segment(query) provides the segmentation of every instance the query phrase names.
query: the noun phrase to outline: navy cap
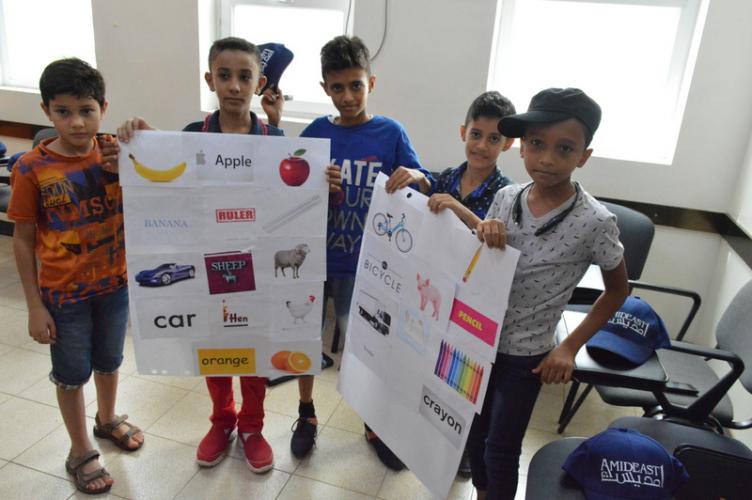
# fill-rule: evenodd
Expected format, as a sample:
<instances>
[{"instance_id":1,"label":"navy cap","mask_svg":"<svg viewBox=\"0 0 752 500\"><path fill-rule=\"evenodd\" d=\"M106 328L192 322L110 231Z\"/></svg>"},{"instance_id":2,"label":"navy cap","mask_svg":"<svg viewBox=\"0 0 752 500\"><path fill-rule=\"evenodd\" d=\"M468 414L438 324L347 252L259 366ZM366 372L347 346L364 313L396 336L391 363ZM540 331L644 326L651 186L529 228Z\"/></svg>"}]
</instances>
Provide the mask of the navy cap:
<instances>
[{"instance_id":1,"label":"navy cap","mask_svg":"<svg viewBox=\"0 0 752 500\"><path fill-rule=\"evenodd\" d=\"M294 53L282 44L274 43L266 43L257 46L260 52L261 68L261 72L267 79L265 86L259 93L262 93L269 88L276 90L283 73L294 57Z\"/></svg>"},{"instance_id":2,"label":"navy cap","mask_svg":"<svg viewBox=\"0 0 752 500\"><path fill-rule=\"evenodd\" d=\"M5 144L1 141L0 142L0 157L4 157L7 151L7 148Z\"/></svg>"},{"instance_id":3,"label":"navy cap","mask_svg":"<svg viewBox=\"0 0 752 500\"><path fill-rule=\"evenodd\" d=\"M689 477L682 463L668 452L662 445L653 439L634 430L628 429L612 428L602 432L584 441L568 456L562 468L583 488L587 500L640 499L670 499L672 495Z\"/></svg>"},{"instance_id":4,"label":"navy cap","mask_svg":"<svg viewBox=\"0 0 752 500\"><path fill-rule=\"evenodd\" d=\"M577 119L586 126L592 136L598 128L601 118L601 107L581 90L576 88L550 88L541 91L531 99L527 112L504 117L499 121L498 128L500 133L506 137L522 137L527 126L531 124L539 124L554 123L573 118Z\"/></svg>"},{"instance_id":5,"label":"navy cap","mask_svg":"<svg viewBox=\"0 0 752 500\"><path fill-rule=\"evenodd\" d=\"M612 317L586 344L589 354L596 360L603 352L608 357L616 356L634 364L639 365L647 361L656 349L670 347L670 341L668 333L662 320L649 304L638 297L629 296L621 307Z\"/></svg>"}]
</instances>

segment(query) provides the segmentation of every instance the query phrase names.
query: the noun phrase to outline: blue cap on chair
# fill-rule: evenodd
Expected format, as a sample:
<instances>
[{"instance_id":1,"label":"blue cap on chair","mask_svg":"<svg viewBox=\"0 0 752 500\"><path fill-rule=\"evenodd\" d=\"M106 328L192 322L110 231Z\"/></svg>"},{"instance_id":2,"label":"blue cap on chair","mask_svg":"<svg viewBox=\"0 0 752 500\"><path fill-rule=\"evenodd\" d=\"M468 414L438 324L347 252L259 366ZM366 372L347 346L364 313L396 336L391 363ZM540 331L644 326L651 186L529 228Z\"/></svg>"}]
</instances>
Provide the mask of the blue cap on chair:
<instances>
[{"instance_id":1,"label":"blue cap on chair","mask_svg":"<svg viewBox=\"0 0 752 500\"><path fill-rule=\"evenodd\" d=\"M612 428L598 434L581 443L567 458L562 467L568 474L578 482L588 500L639 499L669 499L672 495L689 477L682 463L674 457L657 441L634 430L628 429Z\"/></svg>"},{"instance_id":2,"label":"blue cap on chair","mask_svg":"<svg viewBox=\"0 0 752 500\"><path fill-rule=\"evenodd\" d=\"M276 90L283 73L294 57L294 53L282 44L274 43L267 43L257 46L260 52L261 62L261 72L267 79L266 84L260 93L269 88Z\"/></svg>"},{"instance_id":3,"label":"blue cap on chair","mask_svg":"<svg viewBox=\"0 0 752 500\"><path fill-rule=\"evenodd\" d=\"M589 353L597 360L599 354L605 353L609 356L615 356L635 364L639 365L647 361L656 349L670 347L670 340L663 322L651 306L638 297L629 296L621 307L614 315L586 344Z\"/></svg>"}]
</instances>

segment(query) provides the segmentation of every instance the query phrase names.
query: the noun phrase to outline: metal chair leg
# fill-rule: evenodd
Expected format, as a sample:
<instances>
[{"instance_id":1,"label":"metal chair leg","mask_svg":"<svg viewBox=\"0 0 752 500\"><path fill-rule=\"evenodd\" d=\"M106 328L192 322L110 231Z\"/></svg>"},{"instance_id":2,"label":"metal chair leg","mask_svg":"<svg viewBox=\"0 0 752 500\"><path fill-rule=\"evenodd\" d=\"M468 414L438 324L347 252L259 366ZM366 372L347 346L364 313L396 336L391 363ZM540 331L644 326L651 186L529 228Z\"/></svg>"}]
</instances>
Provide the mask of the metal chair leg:
<instances>
[{"instance_id":1,"label":"metal chair leg","mask_svg":"<svg viewBox=\"0 0 752 500\"><path fill-rule=\"evenodd\" d=\"M560 424L557 430L557 433L562 434L565 429L584 401L587 396L593 388L593 384L588 384L580 396L574 404L569 412L565 415L563 415L564 418L559 422Z\"/></svg>"},{"instance_id":2,"label":"metal chair leg","mask_svg":"<svg viewBox=\"0 0 752 500\"><path fill-rule=\"evenodd\" d=\"M580 383L572 378L571 383L570 391L569 391L565 402L558 420L558 423L561 424L565 417L571 410L572 405L579 389Z\"/></svg>"}]
</instances>

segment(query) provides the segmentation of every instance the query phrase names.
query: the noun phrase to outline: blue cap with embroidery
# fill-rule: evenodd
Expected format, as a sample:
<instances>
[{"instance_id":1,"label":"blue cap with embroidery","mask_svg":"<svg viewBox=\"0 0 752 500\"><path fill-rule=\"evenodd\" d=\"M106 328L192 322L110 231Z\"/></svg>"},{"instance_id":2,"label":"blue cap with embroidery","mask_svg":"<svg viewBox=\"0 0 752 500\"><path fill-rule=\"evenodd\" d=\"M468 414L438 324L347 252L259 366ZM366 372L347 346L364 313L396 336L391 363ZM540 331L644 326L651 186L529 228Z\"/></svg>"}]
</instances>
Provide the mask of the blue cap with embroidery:
<instances>
[{"instance_id":1,"label":"blue cap with embroidery","mask_svg":"<svg viewBox=\"0 0 752 500\"><path fill-rule=\"evenodd\" d=\"M672 495L689 477L682 463L668 452L660 443L649 437L634 430L628 429L612 428L602 432L584 441L568 456L562 468L583 488L587 500L638 499L670 499Z\"/></svg>"},{"instance_id":2,"label":"blue cap with embroidery","mask_svg":"<svg viewBox=\"0 0 752 500\"><path fill-rule=\"evenodd\" d=\"M651 306L638 297L629 296L621 307L612 317L587 343L587 350L595 360L601 355L614 356L632 363L639 365L647 361L656 349L670 347L670 340L663 322Z\"/></svg>"},{"instance_id":3,"label":"blue cap with embroidery","mask_svg":"<svg viewBox=\"0 0 752 500\"><path fill-rule=\"evenodd\" d=\"M276 90L283 73L294 57L294 53L282 44L274 43L267 43L258 45L261 61L261 73L268 79L260 94L269 88Z\"/></svg>"}]
</instances>

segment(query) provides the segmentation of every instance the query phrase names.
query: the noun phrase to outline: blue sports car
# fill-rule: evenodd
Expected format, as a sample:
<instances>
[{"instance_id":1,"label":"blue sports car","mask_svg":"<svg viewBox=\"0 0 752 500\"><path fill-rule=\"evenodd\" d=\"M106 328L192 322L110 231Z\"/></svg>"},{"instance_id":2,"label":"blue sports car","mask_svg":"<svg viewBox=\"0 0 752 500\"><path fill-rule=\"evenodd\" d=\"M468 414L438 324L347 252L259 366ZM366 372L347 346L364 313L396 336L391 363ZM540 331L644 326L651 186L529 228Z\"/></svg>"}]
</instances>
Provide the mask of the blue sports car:
<instances>
[{"instance_id":1,"label":"blue sports car","mask_svg":"<svg viewBox=\"0 0 752 500\"><path fill-rule=\"evenodd\" d=\"M165 286L177 281L185 279L190 279L195 277L195 267L192 265L180 265L173 263L165 263L153 269L140 271L134 279L141 285L146 286Z\"/></svg>"}]
</instances>

